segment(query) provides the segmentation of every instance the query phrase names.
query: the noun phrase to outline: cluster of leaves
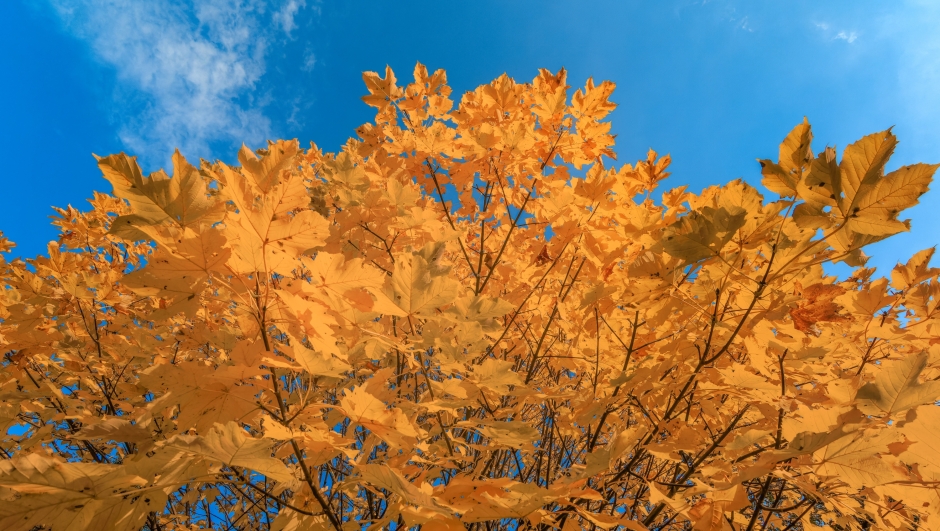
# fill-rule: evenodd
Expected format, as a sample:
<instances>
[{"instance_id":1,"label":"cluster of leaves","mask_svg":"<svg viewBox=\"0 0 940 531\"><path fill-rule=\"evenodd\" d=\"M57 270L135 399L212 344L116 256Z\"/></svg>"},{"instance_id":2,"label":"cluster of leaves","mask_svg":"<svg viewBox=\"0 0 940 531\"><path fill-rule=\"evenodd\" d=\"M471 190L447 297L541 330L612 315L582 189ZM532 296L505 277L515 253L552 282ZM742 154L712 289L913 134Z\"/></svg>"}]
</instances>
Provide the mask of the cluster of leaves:
<instances>
[{"instance_id":1,"label":"cluster of leaves","mask_svg":"<svg viewBox=\"0 0 940 531\"><path fill-rule=\"evenodd\" d=\"M286 140L238 153L239 167L203 161L198 169L176 153L171 178L161 171L144 177L133 158L120 153L97 161L114 195L95 194L90 212L62 208L56 221L62 232L45 257L3 264L2 317L0 527L6 530L341 529L696 529L701 530L940 529L940 353L939 270L927 267L933 250L921 252L882 279L864 266L863 246L908 228L898 215L926 191L937 165L915 164L884 174L896 141L890 131L869 135L845 149L840 161L831 147L814 155L809 124L800 124L785 138L777 162L762 161L764 184L780 197L769 202L742 180L693 194L680 187L651 199L670 162L653 152L635 165L608 167L614 156L609 122L611 83L592 83L570 95L565 74L543 71L527 85L504 76L463 96L454 109L444 73L416 66L413 83L400 89L392 72L364 74L376 118L333 155ZM846 281L825 275L822 265L836 260L857 267Z\"/></svg>"}]
</instances>

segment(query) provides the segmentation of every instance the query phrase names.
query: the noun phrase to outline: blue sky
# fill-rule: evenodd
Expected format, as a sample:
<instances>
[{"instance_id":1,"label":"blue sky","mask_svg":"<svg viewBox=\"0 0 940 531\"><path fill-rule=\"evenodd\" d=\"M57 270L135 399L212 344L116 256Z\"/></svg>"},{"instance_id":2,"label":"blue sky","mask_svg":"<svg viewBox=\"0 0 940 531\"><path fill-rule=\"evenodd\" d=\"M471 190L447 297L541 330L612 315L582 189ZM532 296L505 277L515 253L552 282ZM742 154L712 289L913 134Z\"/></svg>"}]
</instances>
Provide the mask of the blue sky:
<instances>
[{"instance_id":1,"label":"blue sky","mask_svg":"<svg viewBox=\"0 0 940 531\"><path fill-rule=\"evenodd\" d=\"M146 172L166 165L175 146L189 158L232 160L240 143L259 148L267 138L297 138L333 152L373 113L359 99L364 92L360 72L390 65L406 80L416 61L445 70L458 95L505 72L519 80L530 81L539 67L569 69L569 83L577 88L588 76L615 81L613 125L620 162L635 161L650 147L673 156L673 174L666 186L690 185L693 190L741 177L755 184L761 179L755 158L774 158L781 138L806 115L814 126L817 152L827 144L842 147L866 134L893 126L901 142L891 165L940 161L940 1L681 0L552 2L542 1L411 2L284 0L7 0L0 3L0 73L0 142L7 147L1 174L0 229L19 245L13 254L31 256L41 252L56 233L49 223L50 205L86 207L92 190L110 191L90 155L126 151L139 155ZM940 188L938 184L910 214L914 230L868 249L881 272L920 249L940 243Z\"/></svg>"}]
</instances>

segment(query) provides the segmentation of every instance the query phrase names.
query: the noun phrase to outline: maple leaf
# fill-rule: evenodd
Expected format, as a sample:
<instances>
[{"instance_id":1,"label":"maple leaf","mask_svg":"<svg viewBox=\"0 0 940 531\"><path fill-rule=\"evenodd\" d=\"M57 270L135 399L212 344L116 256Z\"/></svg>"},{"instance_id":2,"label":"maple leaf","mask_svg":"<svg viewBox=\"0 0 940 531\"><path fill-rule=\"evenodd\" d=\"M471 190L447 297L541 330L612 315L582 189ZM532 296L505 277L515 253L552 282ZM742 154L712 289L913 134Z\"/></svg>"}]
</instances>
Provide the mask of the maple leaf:
<instances>
[{"instance_id":1,"label":"maple leaf","mask_svg":"<svg viewBox=\"0 0 940 531\"><path fill-rule=\"evenodd\" d=\"M270 142L268 148L262 151L263 156L259 158L253 151L243 145L238 154L238 159L241 165L241 170L246 176L245 183L261 194L269 193L273 186L284 181L283 173L290 172L292 166L296 164L295 157L298 153L299 147L296 142L284 141ZM288 193L301 195L297 185L284 188L285 196ZM290 182L297 182L291 179Z\"/></svg>"},{"instance_id":2,"label":"maple leaf","mask_svg":"<svg viewBox=\"0 0 940 531\"><path fill-rule=\"evenodd\" d=\"M111 418L95 424L86 425L73 436L77 439L97 439L101 438L111 440L126 442L141 442L152 438L152 431L141 426L119 418Z\"/></svg>"},{"instance_id":3,"label":"maple leaf","mask_svg":"<svg viewBox=\"0 0 940 531\"><path fill-rule=\"evenodd\" d=\"M352 369L349 364L338 358L332 357L321 351L309 349L300 344L295 344L292 350L297 362L309 373L315 375L336 378L344 378L343 374Z\"/></svg>"},{"instance_id":4,"label":"maple leaf","mask_svg":"<svg viewBox=\"0 0 940 531\"><path fill-rule=\"evenodd\" d=\"M360 296L362 291L372 294L381 294L386 275L379 269L364 263L362 259L356 258L348 260L342 255L323 254L318 256L315 260L304 257L302 260L309 273L311 280L310 284L302 284L301 288L305 294L318 294L339 306L346 302L366 311L371 309L374 302L370 299L364 308Z\"/></svg>"},{"instance_id":5,"label":"maple leaf","mask_svg":"<svg viewBox=\"0 0 940 531\"><path fill-rule=\"evenodd\" d=\"M832 183L835 194L839 199L838 206L844 216L848 217L854 214L855 208L861 198L870 189L881 179L885 165L896 147L897 141L896 137L889 131L868 135L845 148L840 166L839 178Z\"/></svg>"},{"instance_id":6,"label":"maple leaf","mask_svg":"<svg viewBox=\"0 0 940 531\"><path fill-rule=\"evenodd\" d=\"M940 399L940 381L919 382L919 378L926 366L928 357L926 353L922 352L887 364L884 370L876 374L875 382L870 382L859 388L856 398L862 410L874 414L895 415L913 407L934 402Z\"/></svg>"},{"instance_id":7,"label":"maple leaf","mask_svg":"<svg viewBox=\"0 0 940 531\"><path fill-rule=\"evenodd\" d=\"M901 168L877 180L874 184L859 191L854 201L848 226L851 230L864 234L877 235L893 234L907 229L908 225L895 219L899 212L917 204L920 196L927 192L932 177L939 165L918 164Z\"/></svg>"},{"instance_id":8,"label":"maple leaf","mask_svg":"<svg viewBox=\"0 0 940 531\"><path fill-rule=\"evenodd\" d=\"M256 396L258 389L253 386L239 382L240 378L233 379L225 377L224 373L216 373L211 366L196 361L178 365L164 364L152 366L142 377L152 389L167 392L159 400L167 406L174 405L179 408L179 413L175 420L180 430L185 431L192 427L201 430L210 428L217 423L225 423L231 420L245 421L259 413Z\"/></svg>"},{"instance_id":9,"label":"maple leaf","mask_svg":"<svg viewBox=\"0 0 940 531\"><path fill-rule=\"evenodd\" d=\"M799 330L805 332L809 330L816 324L822 322L833 322L847 319L845 315L840 315L841 306L832 300L844 293L845 290L839 286L820 284L815 284L802 289L802 295L804 299L798 307L791 310L789 315L793 318L795 327Z\"/></svg>"},{"instance_id":10,"label":"maple leaf","mask_svg":"<svg viewBox=\"0 0 940 531\"><path fill-rule=\"evenodd\" d=\"M905 264L899 264L892 270L891 277L891 286L898 290L902 290L910 288L918 284L935 276L940 270L929 267L929 263L935 252L935 248L930 248L917 253Z\"/></svg>"},{"instance_id":11,"label":"maple leaf","mask_svg":"<svg viewBox=\"0 0 940 531\"><path fill-rule=\"evenodd\" d=\"M523 384L522 378L517 373L512 370L513 364L507 361L499 360L488 358L474 370L472 378L480 387L490 389L500 394L505 394L509 392L510 387Z\"/></svg>"},{"instance_id":12,"label":"maple leaf","mask_svg":"<svg viewBox=\"0 0 940 531\"><path fill-rule=\"evenodd\" d=\"M381 110L403 95L401 89L396 86L396 79L390 67L387 66L384 79L374 72L367 72L363 73L363 79L371 95L361 98L365 103Z\"/></svg>"},{"instance_id":13,"label":"maple leaf","mask_svg":"<svg viewBox=\"0 0 940 531\"><path fill-rule=\"evenodd\" d=\"M741 208L731 212L723 208L714 210L710 209L703 212L692 212L665 230L661 243L666 252L687 262L694 262L718 255L726 244L730 241L736 231L744 225L746 214Z\"/></svg>"},{"instance_id":14,"label":"maple leaf","mask_svg":"<svg viewBox=\"0 0 940 531\"><path fill-rule=\"evenodd\" d=\"M148 483L145 479L127 472L122 466L84 463L68 463L37 454L31 454L0 462L0 488L7 494L5 503L0 506L0 525L10 530L29 529L42 525L70 531L95 528L122 530L138 529L151 511L157 510L165 504L166 496L157 488L143 489ZM15 502L7 497L10 493L16 495Z\"/></svg>"},{"instance_id":15,"label":"maple leaf","mask_svg":"<svg viewBox=\"0 0 940 531\"><path fill-rule=\"evenodd\" d=\"M796 196L799 185L803 180L803 174L805 170L813 161L813 153L811 149L812 134L810 125L805 117L803 123L799 124L789 133L780 146L778 162L774 163L768 160L760 160L763 177L762 184L767 188L784 197Z\"/></svg>"},{"instance_id":16,"label":"maple leaf","mask_svg":"<svg viewBox=\"0 0 940 531\"><path fill-rule=\"evenodd\" d=\"M4 253L11 252L9 251L17 245L8 239L0 232L0 253Z\"/></svg>"},{"instance_id":17,"label":"maple leaf","mask_svg":"<svg viewBox=\"0 0 940 531\"><path fill-rule=\"evenodd\" d=\"M185 232L181 239L172 247L162 246L151 256L147 267L124 276L121 283L140 295L161 297L169 301L164 307L195 300L202 290L204 282L227 261L231 254L230 250L224 247L225 239L221 231L215 230L207 230L199 233ZM190 306L188 313L193 312Z\"/></svg>"},{"instance_id":18,"label":"maple leaf","mask_svg":"<svg viewBox=\"0 0 940 531\"><path fill-rule=\"evenodd\" d=\"M310 202L303 176L291 169L297 149L296 142L280 142L272 144L260 159L244 147L240 153L240 159L245 165L246 176L224 164L214 174L224 186L225 195L238 207L238 213L228 212L225 222L237 228L230 240L234 258L229 263L237 271L247 273L255 271L275 271L283 265L288 256L305 252L324 243L328 232L326 220L319 214L306 208Z\"/></svg>"},{"instance_id":19,"label":"maple leaf","mask_svg":"<svg viewBox=\"0 0 940 531\"><path fill-rule=\"evenodd\" d=\"M397 261L389 283L385 290L386 299L376 306L376 311L392 315L407 316L419 315L430 312L441 306L453 302L458 293L459 284L449 278L444 277L420 252L404 256Z\"/></svg>"},{"instance_id":20,"label":"maple leaf","mask_svg":"<svg viewBox=\"0 0 940 531\"><path fill-rule=\"evenodd\" d=\"M855 488L872 487L892 481L896 476L895 470L889 461L878 455L882 453L888 453L888 445L898 442L902 435L894 430L882 430L873 434L863 433L853 437L844 437L827 445L824 449L817 451L815 455L821 462L816 469L818 473L824 476L835 477Z\"/></svg>"},{"instance_id":21,"label":"maple leaf","mask_svg":"<svg viewBox=\"0 0 940 531\"><path fill-rule=\"evenodd\" d=\"M401 410L396 408L389 408L380 400L360 387L358 387L352 391L347 393L340 399L340 403L352 421L361 425L393 446L403 446L417 438L419 434Z\"/></svg>"},{"instance_id":22,"label":"maple leaf","mask_svg":"<svg viewBox=\"0 0 940 531\"><path fill-rule=\"evenodd\" d=\"M168 221L173 222L182 227L191 226L206 215L219 213L219 204L209 196L208 184L195 167L189 164L177 149L172 158L174 170L173 178L169 177L161 170L145 178L142 174L135 157L129 157L123 153L97 159L99 167L104 175L113 185L115 195L128 201L133 214L117 218L113 223L116 231L124 224L137 224L152 225Z\"/></svg>"},{"instance_id":23,"label":"maple leaf","mask_svg":"<svg viewBox=\"0 0 940 531\"><path fill-rule=\"evenodd\" d=\"M279 460L272 457L272 445L268 440L251 438L236 423L230 422L225 424L216 424L205 435L195 436L179 435L167 443L171 447L205 459L210 462L216 462L231 466L243 467L265 475L269 478L278 481L290 482L294 477L290 470Z\"/></svg>"},{"instance_id":24,"label":"maple leaf","mask_svg":"<svg viewBox=\"0 0 940 531\"><path fill-rule=\"evenodd\" d=\"M529 445L539 438L540 434L536 429L522 422L507 422L505 423L494 423L483 427L480 432L489 439L494 445L512 448L520 448Z\"/></svg>"},{"instance_id":25,"label":"maple leaf","mask_svg":"<svg viewBox=\"0 0 940 531\"><path fill-rule=\"evenodd\" d=\"M359 475L363 481L397 494L407 501L424 507L433 508L444 514L450 512L445 508L441 508L434 499L430 491L430 485L425 484L427 488L423 489L416 486L403 477L399 472L385 465L368 464L357 467Z\"/></svg>"},{"instance_id":26,"label":"maple leaf","mask_svg":"<svg viewBox=\"0 0 940 531\"><path fill-rule=\"evenodd\" d=\"M940 429L940 410L934 406L924 406L916 408L916 418L911 422L906 423L902 430L907 439L914 442L900 456L905 462L916 465L935 477L940 473Z\"/></svg>"},{"instance_id":27,"label":"maple leaf","mask_svg":"<svg viewBox=\"0 0 940 531\"><path fill-rule=\"evenodd\" d=\"M614 89L614 84L606 81L597 86L592 79L588 79L585 88L577 90L572 97L572 108L578 117L588 117L595 120L601 119L616 108L616 105L608 100Z\"/></svg>"},{"instance_id":28,"label":"maple leaf","mask_svg":"<svg viewBox=\"0 0 940 531\"><path fill-rule=\"evenodd\" d=\"M810 205L817 208L836 205L837 200L833 183L841 183L840 169L836 159L836 154L834 148L828 147L813 160L809 170L799 181L797 187L799 197L804 200Z\"/></svg>"}]
</instances>

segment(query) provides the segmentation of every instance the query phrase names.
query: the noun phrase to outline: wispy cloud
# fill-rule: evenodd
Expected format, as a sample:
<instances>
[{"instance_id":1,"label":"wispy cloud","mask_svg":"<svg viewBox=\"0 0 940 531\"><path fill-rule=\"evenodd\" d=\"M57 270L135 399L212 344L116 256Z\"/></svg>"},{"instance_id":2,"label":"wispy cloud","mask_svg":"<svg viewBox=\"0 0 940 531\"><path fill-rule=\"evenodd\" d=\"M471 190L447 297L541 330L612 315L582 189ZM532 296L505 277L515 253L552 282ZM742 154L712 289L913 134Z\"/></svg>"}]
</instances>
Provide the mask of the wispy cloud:
<instances>
[{"instance_id":1,"label":"wispy cloud","mask_svg":"<svg viewBox=\"0 0 940 531\"><path fill-rule=\"evenodd\" d=\"M853 31L854 32L839 31L832 40L844 40L851 44L857 39L857 33Z\"/></svg>"},{"instance_id":2,"label":"wispy cloud","mask_svg":"<svg viewBox=\"0 0 940 531\"><path fill-rule=\"evenodd\" d=\"M303 58L303 62L301 68L303 71L308 72L312 71L316 65L317 59L316 55L312 49L308 48L305 52Z\"/></svg>"},{"instance_id":3,"label":"wispy cloud","mask_svg":"<svg viewBox=\"0 0 940 531\"><path fill-rule=\"evenodd\" d=\"M115 69L119 83L114 93L114 115L119 124L119 137L129 151L139 154L145 163L163 165L173 148L178 147L190 156L208 157L210 142L258 142L264 141L270 130L270 121L252 94L265 71L265 53L279 28L288 34L296 28L295 15L304 5L304 0L289 0L272 5L266 0L48 0L68 31L78 38L87 42L97 59ZM273 9L274 26L264 20Z\"/></svg>"},{"instance_id":4,"label":"wispy cloud","mask_svg":"<svg viewBox=\"0 0 940 531\"><path fill-rule=\"evenodd\" d=\"M305 0L287 0L284 4L273 16L274 21L289 35L296 28L295 17L300 9L306 6Z\"/></svg>"},{"instance_id":5,"label":"wispy cloud","mask_svg":"<svg viewBox=\"0 0 940 531\"><path fill-rule=\"evenodd\" d=\"M827 37L831 40L843 40L850 44L855 42L858 37L857 31L837 30L829 31L833 27L827 22L823 21L821 22L813 22L813 25Z\"/></svg>"}]
</instances>

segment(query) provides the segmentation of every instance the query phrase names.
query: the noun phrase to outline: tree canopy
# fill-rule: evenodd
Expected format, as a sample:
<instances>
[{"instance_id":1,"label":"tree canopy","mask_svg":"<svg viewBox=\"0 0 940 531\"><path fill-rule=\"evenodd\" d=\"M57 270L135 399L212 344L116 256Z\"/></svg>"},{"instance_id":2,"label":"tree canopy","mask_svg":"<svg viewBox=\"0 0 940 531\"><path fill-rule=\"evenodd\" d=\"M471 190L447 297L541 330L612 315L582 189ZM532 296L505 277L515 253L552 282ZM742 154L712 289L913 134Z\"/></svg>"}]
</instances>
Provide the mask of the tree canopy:
<instances>
[{"instance_id":1,"label":"tree canopy","mask_svg":"<svg viewBox=\"0 0 940 531\"><path fill-rule=\"evenodd\" d=\"M57 209L58 241L48 244L48 256L2 263L0 392L0 528L7 530L359 529L370 528L441 530L603 529L658 530L940 529L940 283L928 248L882 277L865 266L864 247L909 228L899 216L925 193L938 165L915 164L884 172L897 141L890 130L868 135L844 149L813 151L811 126L804 120L785 136L776 161L759 161L768 197L741 179L693 193L682 187L659 193L671 160L652 151L635 164L616 164L610 125L612 83L591 81L571 94L564 72L542 71L528 84L503 76L453 101L444 73L418 65L412 82L401 88L392 72L363 74L376 117L334 154L288 140L238 152L238 166L173 156L172 173L143 174L134 158L123 153L96 159L113 192L94 194L91 210ZM823 265L842 261L855 269L845 280L827 274Z\"/></svg>"}]
</instances>

